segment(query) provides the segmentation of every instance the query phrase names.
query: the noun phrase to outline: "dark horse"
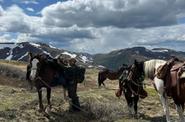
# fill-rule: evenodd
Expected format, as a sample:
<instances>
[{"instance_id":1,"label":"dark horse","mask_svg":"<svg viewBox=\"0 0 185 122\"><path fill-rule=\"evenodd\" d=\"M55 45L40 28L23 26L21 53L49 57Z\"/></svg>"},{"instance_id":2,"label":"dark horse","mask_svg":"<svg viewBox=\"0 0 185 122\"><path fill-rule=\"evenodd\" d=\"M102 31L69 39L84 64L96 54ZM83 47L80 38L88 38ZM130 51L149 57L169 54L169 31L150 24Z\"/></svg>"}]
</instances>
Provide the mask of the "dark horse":
<instances>
[{"instance_id":1,"label":"dark horse","mask_svg":"<svg viewBox=\"0 0 185 122\"><path fill-rule=\"evenodd\" d=\"M119 89L116 94L117 97L120 97L122 93L123 92L125 96L129 110L130 113L136 115L137 115L137 105L139 98L143 98L147 97L147 93L144 89L143 87L142 72L137 72L140 71L142 68L142 63L135 61L133 65L132 64L129 70L128 69L128 74L127 72L123 72L123 73L119 80Z\"/></svg>"},{"instance_id":2,"label":"dark horse","mask_svg":"<svg viewBox=\"0 0 185 122\"><path fill-rule=\"evenodd\" d=\"M65 69L65 68L60 66L55 59L48 58L48 57L46 58L41 55L37 55L35 56L31 56L30 61L30 71L28 70L27 72L31 72L26 74L29 75L29 79L34 82L33 83L37 90L39 98L39 107L40 111L44 111L44 107L42 103L42 87L45 87L47 90L47 101L50 108L51 106L50 100L51 94L51 87L59 85L61 85L64 87L68 87L68 85L72 82L67 82L70 81L83 81L84 79L85 71L84 67L82 70L77 71L78 76L77 76L74 74L71 75L71 69L70 67ZM57 81L55 80L58 79Z\"/></svg>"},{"instance_id":3,"label":"dark horse","mask_svg":"<svg viewBox=\"0 0 185 122\"><path fill-rule=\"evenodd\" d=\"M103 86L105 86L104 82L107 78L111 80L118 80L124 70L128 69L128 66L125 64L124 64L116 71L112 71L108 69L105 69L99 72L98 75L98 82L99 88L103 83Z\"/></svg>"}]
</instances>

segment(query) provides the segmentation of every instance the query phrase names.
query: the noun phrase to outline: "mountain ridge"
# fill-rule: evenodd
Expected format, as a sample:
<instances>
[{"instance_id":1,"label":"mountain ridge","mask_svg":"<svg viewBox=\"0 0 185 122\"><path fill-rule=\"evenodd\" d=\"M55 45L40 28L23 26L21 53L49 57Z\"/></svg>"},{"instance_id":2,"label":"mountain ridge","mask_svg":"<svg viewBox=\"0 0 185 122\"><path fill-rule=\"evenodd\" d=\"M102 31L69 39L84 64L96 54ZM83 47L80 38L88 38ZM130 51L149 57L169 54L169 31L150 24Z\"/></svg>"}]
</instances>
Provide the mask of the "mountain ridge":
<instances>
[{"instance_id":1,"label":"mountain ridge","mask_svg":"<svg viewBox=\"0 0 185 122\"><path fill-rule=\"evenodd\" d=\"M120 65L125 64L132 64L135 59L139 61L143 61L151 59L161 59L165 60L169 59L173 56L175 56L183 60L185 60L185 52L172 50L173 49L161 48L148 49L144 47L136 47L121 49L112 51L108 53L96 54L92 54L80 52L74 52L54 47L54 46L43 43L26 42L22 42L20 43L10 43L6 45L0 44L0 59L11 60L24 61L28 62L28 52L31 52L35 54L40 53L44 53L49 55L53 57L56 57L61 54L66 55L70 57L76 58L78 60L79 64L90 68L93 67L105 67L111 69L117 69Z\"/></svg>"}]
</instances>

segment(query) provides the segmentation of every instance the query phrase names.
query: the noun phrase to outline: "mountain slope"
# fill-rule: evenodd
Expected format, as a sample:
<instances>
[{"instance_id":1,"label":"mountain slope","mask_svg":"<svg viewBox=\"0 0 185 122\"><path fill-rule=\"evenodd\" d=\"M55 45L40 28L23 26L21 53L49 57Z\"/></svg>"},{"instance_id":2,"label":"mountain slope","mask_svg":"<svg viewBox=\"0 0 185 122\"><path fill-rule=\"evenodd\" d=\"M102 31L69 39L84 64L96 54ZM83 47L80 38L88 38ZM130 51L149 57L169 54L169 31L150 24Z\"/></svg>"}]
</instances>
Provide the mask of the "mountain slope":
<instances>
[{"instance_id":1,"label":"mountain slope","mask_svg":"<svg viewBox=\"0 0 185 122\"><path fill-rule=\"evenodd\" d=\"M185 52L177 51L169 49L163 48L157 48L150 50L143 47L139 47L127 48L119 50L116 50L106 54L97 54L93 55L86 53L81 53L73 52L61 49L59 49L50 45L49 45L41 43L22 42L22 43L11 44L5 45L0 44L0 59L11 60L26 61L27 63L28 59L28 52L32 52L36 54L40 53L44 53L49 55L53 57L56 57L61 54L65 55L68 57L76 58L78 62L78 64L82 65L86 67L97 67L101 68L104 66L111 69L115 69L117 68L124 63L125 64L132 64L136 58L138 61L143 61L151 59L162 59L166 60L170 58L172 57L170 56L175 56L183 60L185 59Z\"/></svg>"},{"instance_id":2,"label":"mountain slope","mask_svg":"<svg viewBox=\"0 0 185 122\"><path fill-rule=\"evenodd\" d=\"M68 50L59 49L50 45L45 44L41 43L33 43L27 42L24 42L20 43L4 45L0 45L1 46L0 51L0 59L10 60L25 61L27 62L28 60L28 52L32 52L34 54L42 53L50 55L52 57L56 57L61 54L65 55L72 58L76 58L77 59L79 64L86 66L87 66L91 65L92 61L92 56L88 54L82 53L78 53L67 51Z\"/></svg>"},{"instance_id":3,"label":"mountain slope","mask_svg":"<svg viewBox=\"0 0 185 122\"><path fill-rule=\"evenodd\" d=\"M170 57L175 56L183 60L185 59L185 52L178 51L162 48L157 48L150 50L143 47L132 47L134 48L129 48L113 51L109 53L105 54L100 54L94 55L93 60L94 58L94 63L97 64L102 65L111 69L115 69L119 67L120 65L124 63L125 64L132 64L136 58L139 61L143 61L151 59L162 59L166 60L172 58Z\"/></svg>"}]
</instances>

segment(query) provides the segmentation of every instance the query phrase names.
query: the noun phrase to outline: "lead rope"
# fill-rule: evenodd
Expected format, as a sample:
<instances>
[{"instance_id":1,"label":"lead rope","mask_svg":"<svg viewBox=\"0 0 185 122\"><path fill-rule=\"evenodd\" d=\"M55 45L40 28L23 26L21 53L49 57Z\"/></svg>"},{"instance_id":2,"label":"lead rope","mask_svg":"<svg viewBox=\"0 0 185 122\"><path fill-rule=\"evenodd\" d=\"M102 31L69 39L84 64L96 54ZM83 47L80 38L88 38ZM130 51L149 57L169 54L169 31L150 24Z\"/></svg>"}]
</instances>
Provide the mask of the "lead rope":
<instances>
[{"instance_id":1,"label":"lead rope","mask_svg":"<svg viewBox=\"0 0 185 122\"><path fill-rule=\"evenodd\" d=\"M44 81L41 77L37 77L36 80L38 79L39 80L46 86L51 89L51 86Z\"/></svg>"},{"instance_id":2,"label":"lead rope","mask_svg":"<svg viewBox=\"0 0 185 122\"><path fill-rule=\"evenodd\" d=\"M81 111L85 113L89 113L78 106L70 102L68 98L67 100L69 103L69 104L74 106L80 110ZM50 88L52 87L48 85L41 77L37 77L36 80L38 79L39 80L43 83L45 84L43 85L45 85L49 88Z\"/></svg>"}]
</instances>

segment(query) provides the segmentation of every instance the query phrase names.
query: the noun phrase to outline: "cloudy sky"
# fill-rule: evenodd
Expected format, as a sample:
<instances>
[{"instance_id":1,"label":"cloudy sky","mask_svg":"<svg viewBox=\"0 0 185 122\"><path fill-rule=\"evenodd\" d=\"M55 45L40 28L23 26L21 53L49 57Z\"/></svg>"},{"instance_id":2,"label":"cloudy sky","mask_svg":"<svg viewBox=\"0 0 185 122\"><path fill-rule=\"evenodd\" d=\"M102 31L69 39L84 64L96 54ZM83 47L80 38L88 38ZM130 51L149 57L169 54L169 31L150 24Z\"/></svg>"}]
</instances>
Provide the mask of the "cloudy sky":
<instances>
[{"instance_id":1,"label":"cloudy sky","mask_svg":"<svg viewBox=\"0 0 185 122\"><path fill-rule=\"evenodd\" d=\"M118 49L136 46L144 46L148 48L160 47L164 47L178 50L185 51L185 0L0 0L0 42L22 42L26 41L33 42L42 42L50 44L54 46L73 51L76 51L92 53L103 53Z\"/></svg>"}]
</instances>

